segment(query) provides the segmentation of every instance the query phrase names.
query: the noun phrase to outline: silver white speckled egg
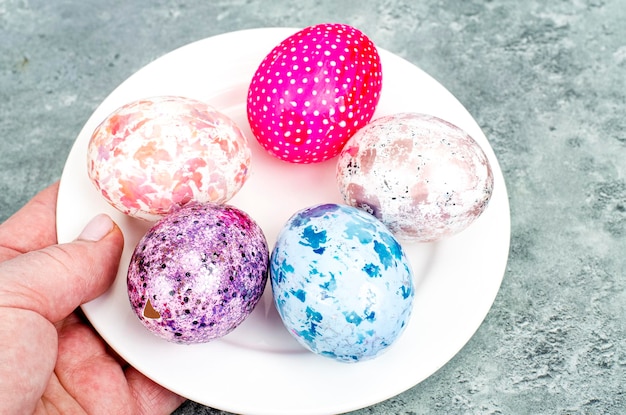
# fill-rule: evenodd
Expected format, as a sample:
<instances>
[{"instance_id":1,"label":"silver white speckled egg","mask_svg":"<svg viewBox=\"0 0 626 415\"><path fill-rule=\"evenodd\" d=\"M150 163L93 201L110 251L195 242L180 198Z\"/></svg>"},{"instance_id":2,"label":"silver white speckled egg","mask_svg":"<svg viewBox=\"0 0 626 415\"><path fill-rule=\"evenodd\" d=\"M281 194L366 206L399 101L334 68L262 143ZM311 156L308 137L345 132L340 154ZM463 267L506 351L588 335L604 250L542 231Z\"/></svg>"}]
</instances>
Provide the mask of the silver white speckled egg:
<instances>
[{"instance_id":1,"label":"silver white speckled egg","mask_svg":"<svg viewBox=\"0 0 626 415\"><path fill-rule=\"evenodd\" d=\"M451 123L430 115L415 113L401 113L378 118L360 130L347 142L338 159L336 176L339 189L346 203L370 212L388 226L399 240L411 242L428 242L453 235L465 229L480 216L487 206L492 194L494 179L488 159L478 143L464 131Z\"/></svg>"}]
</instances>

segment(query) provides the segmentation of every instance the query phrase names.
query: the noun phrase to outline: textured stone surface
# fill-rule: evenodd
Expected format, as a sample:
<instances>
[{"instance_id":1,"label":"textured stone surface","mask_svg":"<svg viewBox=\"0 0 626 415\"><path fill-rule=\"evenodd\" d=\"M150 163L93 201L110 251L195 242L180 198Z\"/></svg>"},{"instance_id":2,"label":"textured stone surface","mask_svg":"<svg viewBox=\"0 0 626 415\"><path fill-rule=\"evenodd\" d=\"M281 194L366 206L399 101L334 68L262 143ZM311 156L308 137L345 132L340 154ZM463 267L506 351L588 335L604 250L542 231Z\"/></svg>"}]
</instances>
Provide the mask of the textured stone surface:
<instances>
[{"instance_id":1,"label":"textured stone surface","mask_svg":"<svg viewBox=\"0 0 626 415\"><path fill-rule=\"evenodd\" d=\"M480 124L497 154L507 183L511 205L512 229L510 258L500 293L482 326L462 351L437 373L405 393L354 414L617 414L626 412L626 58L626 3L622 0L527 1L507 0L450 0L320 1L304 6L284 0L180 1L78 1L2 0L0 4L0 217L2 221L44 186L58 179L75 136L97 105L120 82L153 59L188 42L227 31L264 26L304 26L321 22L338 21L359 27L379 45L406 58L435 77L460 99ZM178 415L224 413L189 402L176 411Z\"/></svg>"}]
</instances>

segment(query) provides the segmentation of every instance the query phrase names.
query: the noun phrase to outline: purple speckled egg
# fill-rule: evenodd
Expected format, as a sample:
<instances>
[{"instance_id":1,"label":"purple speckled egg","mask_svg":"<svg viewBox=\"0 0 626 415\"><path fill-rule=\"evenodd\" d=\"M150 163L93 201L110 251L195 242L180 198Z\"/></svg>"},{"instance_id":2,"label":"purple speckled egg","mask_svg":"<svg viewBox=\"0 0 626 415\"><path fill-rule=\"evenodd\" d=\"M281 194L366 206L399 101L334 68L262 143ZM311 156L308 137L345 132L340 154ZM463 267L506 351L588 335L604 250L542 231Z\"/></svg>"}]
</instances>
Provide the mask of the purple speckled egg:
<instances>
[{"instance_id":1,"label":"purple speckled egg","mask_svg":"<svg viewBox=\"0 0 626 415\"><path fill-rule=\"evenodd\" d=\"M269 254L266 239L260 227L245 212L228 205L191 203L164 217L149 230L138 243L131 258L127 276L128 293L132 308L144 326L153 333L169 341L188 344L206 342L226 335L242 323L253 310L262 295L267 281Z\"/></svg>"},{"instance_id":2,"label":"purple speckled egg","mask_svg":"<svg viewBox=\"0 0 626 415\"><path fill-rule=\"evenodd\" d=\"M486 208L491 197L494 181L489 161L479 144L462 129L444 120L430 115L415 113L399 113L378 118L359 131L347 142L338 159L336 175L339 189L347 204L366 210L385 223L398 239L407 242L430 242L459 233L476 220Z\"/></svg>"},{"instance_id":3,"label":"purple speckled egg","mask_svg":"<svg viewBox=\"0 0 626 415\"><path fill-rule=\"evenodd\" d=\"M349 25L328 23L306 27L281 42L263 60L252 78L247 97L247 114L251 129L258 141L269 153L278 158L293 163L316 163L335 157L352 134L370 121L378 103L382 86L382 72L379 54L373 42L359 30Z\"/></svg>"}]
</instances>

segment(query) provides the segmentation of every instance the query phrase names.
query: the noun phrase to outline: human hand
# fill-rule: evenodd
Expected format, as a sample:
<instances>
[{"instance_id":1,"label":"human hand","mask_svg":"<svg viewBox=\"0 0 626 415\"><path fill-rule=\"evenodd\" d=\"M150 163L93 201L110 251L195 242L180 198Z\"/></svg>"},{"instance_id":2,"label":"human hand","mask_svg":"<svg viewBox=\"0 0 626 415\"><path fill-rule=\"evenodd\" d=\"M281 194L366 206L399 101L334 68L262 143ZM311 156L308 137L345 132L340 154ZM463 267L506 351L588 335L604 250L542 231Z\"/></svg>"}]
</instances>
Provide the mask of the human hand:
<instances>
[{"instance_id":1,"label":"human hand","mask_svg":"<svg viewBox=\"0 0 626 415\"><path fill-rule=\"evenodd\" d=\"M112 283L116 274L123 246L123 234L107 215L99 215L90 222L74 242L57 245L55 219L58 183L44 190L0 226L0 414L169 414L183 402L183 398L159 386L125 363L109 349L77 309L79 305L101 295Z\"/></svg>"}]
</instances>

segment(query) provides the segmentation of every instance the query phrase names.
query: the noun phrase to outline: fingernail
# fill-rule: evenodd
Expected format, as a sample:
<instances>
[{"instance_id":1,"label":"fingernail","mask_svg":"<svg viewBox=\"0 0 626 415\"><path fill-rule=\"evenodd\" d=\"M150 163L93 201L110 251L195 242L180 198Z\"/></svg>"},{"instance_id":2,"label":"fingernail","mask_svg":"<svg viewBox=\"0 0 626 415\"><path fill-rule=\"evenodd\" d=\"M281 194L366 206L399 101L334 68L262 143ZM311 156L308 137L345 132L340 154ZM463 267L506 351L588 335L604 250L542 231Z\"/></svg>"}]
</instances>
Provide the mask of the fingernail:
<instances>
[{"instance_id":1,"label":"fingernail","mask_svg":"<svg viewBox=\"0 0 626 415\"><path fill-rule=\"evenodd\" d=\"M108 215L104 214L99 214L92 219L86 226L80 234L78 238L80 240L89 241L93 241L93 242L101 240L104 237L113 229L114 225L113 221Z\"/></svg>"}]
</instances>

